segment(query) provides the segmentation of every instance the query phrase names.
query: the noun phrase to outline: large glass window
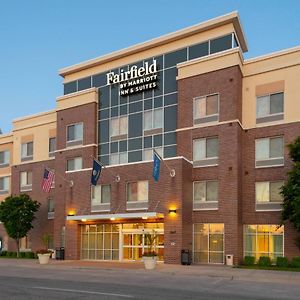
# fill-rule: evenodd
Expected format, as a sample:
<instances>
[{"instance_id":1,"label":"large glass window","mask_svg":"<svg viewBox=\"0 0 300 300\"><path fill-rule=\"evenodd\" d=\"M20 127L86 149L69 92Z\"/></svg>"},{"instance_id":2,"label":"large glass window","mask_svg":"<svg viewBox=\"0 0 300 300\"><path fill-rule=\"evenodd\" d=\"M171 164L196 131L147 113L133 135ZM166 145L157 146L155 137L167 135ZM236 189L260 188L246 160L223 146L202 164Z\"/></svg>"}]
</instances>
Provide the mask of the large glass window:
<instances>
[{"instance_id":1,"label":"large glass window","mask_svg":"<svg viewBox=\"0 0 300 300\"><path fill-rule=\"evenodd\" d=\"M94 224L92 225L81 225L81 259L92 260L119 260L119 224Z\"/></svg>"},{"instance_id":2,"label":"large glass window","mask_svg":"<svg viewBox=\"0 0 300 300\"><path fill-rule=\"evenodd\" d=\"M280 120L283 119L284 105L284 96L283 92L279 93L276 93L257 97L257 112L256 116L257 120L257 123Z\"/></svg>"},{"instance_id":3,"label":"large glass window","mask_svg":"<svg viewBox=\"0 0 300 300\"><path fill-rule=\"evenodd\" d=\"M284 154L284 150L283 145L284 147L283 137L273 137L271 138L267 138L257 139L255 144L256 148L256 167L266 167L273 166L282 165L284 164L284 160L283 156Z\"/></svg>"},{"instance_id":4,"label":"large glass window","mask_svg":"<svg viewBox=\"0 0 300 300\"><path fill-rule=\"evenodd\" d=\"M106 186L105 184L103 185L92 186L91 195L91 203L92 207L104 204L105 205L110 204L111 198L111 185L107 184Z\"/></svg>"},{"instance_id":5,"label":"large glass window","mask_svg":"<svg viewBox=\"0 0 300 300\"><path fill-rule=\"evenodd\" d=\"M67 171L71 171L80 170L82 169L82 157L75 157L77 158L68 159L67 162Z\"/></svg>"},{"instance_id":6,"label":"large glass window","mask_svg":"<svg viewBox=\"0 0 300 300\"><path fill-rule=\"evenodd\" d=\"M152 129L161 128L163 127L163 109L161 108L157 109L151 110L150 111L146 111L144 114L144 130L148 130Z\"/></svg>"},{"instance_id":7,"label":"large glass window","mask_svg":"<svg viewBox=\"0 0 300 300\"><path fill-rule=\"evenodd\" d=\"M218 138L216 137L209 137L211 138L207 138L197 139L193 141L193 158L194 164L195 166L199 166L214 165L218 163L218 151L219 153L218 146Z\"/></svg>"},{"instance_id":8,"label":"large glass window","mask_svg":"<svg viewBox=\"0 0 300 300\"><path fill-rule=\"evenodd\" d=\"M280 257L284 255L283 243L284 239L284 227L277 225L269 225L264 224L260 225L244 225L244 256L254 256L258 260L260 256L269 256L273 262L278 257Z\"/></svg>"},{"instance_id":9,"label":"large glass window","mask_svg":"<svg viewBox=\"0 0 300 300\"><path fill-rule=\"evenodd\" d=\"M9 177L7 176L3 177L0 177L0 194L7 194L9 191Z\"/></svg>"},{"instance_id":10,"label":"large glass window","mask_svg":"<svg viewBox=\"0 0 300 300\"><path fill-rule=\"evenodd\" d=\"M198 97L194 99L194 124L197 124L207 122L216 121L218 120L219 112L219 99L218 94L212 94L214 95L210 95L202 97Z\"/></svg>"},{"instance_id":11,"label":"large glass window","mask_svg":"<svg viewBox=\"0 0 300 300\"><path fill-rule=\"evenodd\" d=\"M193 259L195 263L215 263L224 264L224 224L204 224L198 223L194 224L193 253Z\"/></svg>"},{"instance_id":12,"label":"large glass window","mask_svg":"<svg viewBox=\"0 0 300 300\"><path fill-rule=\"evenodd\" d=\"M127 183L127 201L130 202L147 202L148 200L148 181L139 181L137 182L133 182Z\"/></svg>"},{"instance_id":13,"label":"large glass window","mask_svg":"<svg viewBox=\"0 0 300 300\"><path fill-rule=\"evenodd\" d=\"M127 134L128 130L128 121L127 116L122 116L124 117L112 118L110 121L110 134L111 136L115 136Z\"/></svg>"},{"instance_id":14,"label":"large glass window","mask_svg":"<svg viewBox=\"0 0 300 300\"><path fill-rule=\"evenodd\" d=\"M9 165L10 159L10 151L8 150L4 150L6 151L0 151L0 168L3 167L5 167Z\"/></svg>"},{"instance_id":15,"label":"large glass window","mask_svg":"<svg viewBox=\"0 0 300 300\"><path fill-rule=\"evenodd\" d=\"M25 143L22 143L21 146L21 161L23 161L32 160L33 158L33 142L29 142Z\"/></svg>"},{"instance_id":16,"label":"large glass window","mask_svg":"<svg viewBox=\"0 0 300 300\"><path fill-rule=\"evenodd\" d=\"M79 123L75 124L69 125L67 127L67 143L74 142L82 143L83 137L83 123Z\"/></svg>"},{"instance_id":17,"label":"large glass window","mask_svg":"<svg viewBox=\"0 0 300 300\"><path fill-rule=\"evenodd\" d=\"M22 171L24 172L20 172L20 190L23 191L31 191L32 189L32 172L30 171Z\"/></svg>"}]
</instances>

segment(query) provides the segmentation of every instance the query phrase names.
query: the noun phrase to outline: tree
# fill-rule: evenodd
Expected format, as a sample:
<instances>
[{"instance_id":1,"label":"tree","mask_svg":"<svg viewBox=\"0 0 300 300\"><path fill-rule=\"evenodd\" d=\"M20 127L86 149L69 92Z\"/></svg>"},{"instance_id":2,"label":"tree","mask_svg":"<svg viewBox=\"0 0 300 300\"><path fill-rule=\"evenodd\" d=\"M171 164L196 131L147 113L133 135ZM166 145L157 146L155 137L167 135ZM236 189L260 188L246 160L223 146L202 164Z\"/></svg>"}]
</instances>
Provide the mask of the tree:
<instances>
[{"instance_id":1,"label":"tree","mask_svg":"<svg viewBox=\"0 0 300 300\"><path fill-rule=\"evenodd\" d=\"M300 136L294 142L288 145L289 151L289 155L293 161L293 165L292 169L288 173L288 179L286 183L282 186L281 191L283 198L282 220L282 224L289 220L295 227L298 232L300 232Z\"/></svg>"},{"instance_id":2,"label":"tree","mask_svg":"<svg viewBox=\"0 0 300 300\"><path fill-rule=\"evenodd\" d=\"M32 223L35 218L35 214L38 210L40 206L40 203L31 199L27 194L22 194L18 196L11 196L7 197L4 201L0 203L0 220L3 224L9 237L16 241L17 249L17 257L19 257L20 239L26 236L29 230L33 228Z\"/></svg>"}]
</instances>

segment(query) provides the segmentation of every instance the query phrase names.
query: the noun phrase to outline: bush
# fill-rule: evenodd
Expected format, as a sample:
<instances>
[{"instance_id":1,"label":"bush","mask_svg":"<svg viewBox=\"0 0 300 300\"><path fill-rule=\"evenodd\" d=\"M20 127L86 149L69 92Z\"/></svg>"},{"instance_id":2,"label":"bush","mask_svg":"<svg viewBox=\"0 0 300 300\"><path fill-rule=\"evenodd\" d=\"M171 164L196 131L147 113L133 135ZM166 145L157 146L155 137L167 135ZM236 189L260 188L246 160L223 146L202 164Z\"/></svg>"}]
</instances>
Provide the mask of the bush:
<instances>
[{"instance_id":1,"label":"bush","mask_svg":"<svg viewBox=\"0 0 300 300\"><path fill-rule=\"evenodd\" d=\"M25 252L25 258L32 259L36 258L35 257L35 254L32 252Z\"/></svg>"},{"instance_id":2,"label":"bush","mask_svg":"<svg viewBox=\"0 0 300 300\"><path fill-rule=\"evenodd\" d=\"M294 257L293 256L292 261L291 263L292 267L296 268L300 268L300 257Z\"/></svg>"},{"instance_id":3,"label":"bush","mask_svg":"<svg viewBox=\"0 0 300 300\"><path fill-rule=\"evenodd\" d=\"M253 256L245 256L244 259L244 265L250 266L254 265L255 261L255 257Z\"/></svg>"},{"instance_id":4,"label":"bush","mask_svg":"<svg viewBox=\"0 0 300 300\"><path fill-rule=\"evenodd\" d=\"M287 267L289 266L289 262L287 257L277 257L276 264L277 267Z\"/></svg>"},{"instance_id":5,"label":"bush","mask_svg":"<svg viewBox=\"0 0 300 300\"><path fill-rule=\"evenodd\" d=\"M19 252L19 258L25 258L26 253L24 252Z\"/></svg>"},{"instance_id":6,"label":"bush","mask_svg":"<svg viewBox=\"0 0 300 300\"><path fill-rule=\"evenodd\" d=\"M12 252L12 257L15 258L17 257L17 252Z\"/></svg>"},{"instance_id":7,"label":"bush","mask_svg":"<svg viewBox=\"0 0 300 300\"><path fill-rule=\"evenodd\" d=\"M7 251L2 251L1 253L0 251L0 256L4 256L3 257L7 256Z\"/></svg>"},{"instance_id":8,"label":"bush","mask_svg":"<svg viewBox=\"0 0 300 300\"><path fill-rule=\"evenodd\" d=\"M258 265L261 266L271 266L271 261L270 257L266 256L262 256L259 258Z\"/></svg>"}]
</instances>

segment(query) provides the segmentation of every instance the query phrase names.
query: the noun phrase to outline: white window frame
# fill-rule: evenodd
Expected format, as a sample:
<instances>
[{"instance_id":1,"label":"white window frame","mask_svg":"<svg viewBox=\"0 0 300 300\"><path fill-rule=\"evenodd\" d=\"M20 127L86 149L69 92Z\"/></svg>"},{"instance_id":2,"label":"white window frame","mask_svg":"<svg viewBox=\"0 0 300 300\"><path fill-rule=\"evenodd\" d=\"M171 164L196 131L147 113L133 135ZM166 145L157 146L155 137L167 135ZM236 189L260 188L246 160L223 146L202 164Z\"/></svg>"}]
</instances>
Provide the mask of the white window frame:
<instances>
[{"instance_id":1,"label":"white window frame","mask_svg":"<svg viewBox=\"0 0 300 300\"><path fill-rule=\"evenodd\" d=\"M3 185L4 189L0 189L0 194L8 194L10 190L10 176L2 176L1 175L0 180L3 180ZM5 188L5 184L7 184L7 188Z\"/></svg>"},{"instance_id":2,"label":"white window frame","mask_svg":"<svg viewBox=\"0 0 300 300\"><path fill-rule=\"evenodd\" d=\"M144 131L152 130L155 129L159 129L163 128L163 124L164 120L163 121L164 115L163 117L164 113L162 106L158 108L154 108L146 111L144 111L143 116L143 125ZM156 111L160 111L161 113L161 122L160 126L156 126L155 122L154 121L154 116ZM150 128L145 129L145 114L151 114L151 124Z\"/></svg>"},{"instance_id":3,"label":"white window frame","mask_svg":"<svg viewBox=\"0 0 300 300\"><path fill-rule=\"evenodd\" d=\"M47 204L48 208L47 206L48 214L48 219L54 219L55 207L55 201L53 197L49 197L47 200ZM50 208L50 201L53 201L53 210L48 209Z\"/></svg>"},{"instance_id":4,"label":"white window frame","mask_svg":"<svg viewBox=\"0 0 300 300\"><path fill-rule=\"evenodd\" d=\"M84 129L84 125L83 122L77 122L79 123L68 124L66 127L66 141L68 145L68 143L79 142L83 142ZM74 127L78 126L81 125L82 127L82 131L81 129L82 134L81 138L76 138L75 135L75 131L77 130L74 130L74 139L69 139L68 129L73 126Z\"/></svg>"},{"instance_id":5,"label":"white window frame","mask_svg":"<svg viewBox=\"0 0 300 300\"><path fill-rule=\"evenodd\" d=\"M271 195L271 184L274 183L282 183L283 186L284 182L283 180L277 180L275 181L261 181L255 182L255 199L256 203L275 203L281 203L283 202L283 198L281 201L271 201L270 197ZM257 196L257 188L258 184L263 184L261 183L268 184L268 200L266 201L258 201Z\"/></svg>"},{"instance_id":6,"label":"white window frame","mask_svg":"<svg viewBox=\"0 0 300 300\"><path fill-rule=\"evenodd\" d=\"M67 159L67 172L69 172L78 171L83 169L83 160L81 156L77 156L79 157L75 157L73 158ZM76 166L76 162L75 164L76 159L80 159L81 161L81 168L78 168L77 170ZM70 170L69 167L69 161L74 161L74 169Z\"/></svg>"},{"instance_id":7,"label":"white window frame","mask_svg":"<svg viewBox=\"0 0 300 300\"><path fill-rule=\"evenodd\" d=\"M0 151L0 153L3 153L3 158L4 158L3 162L0 162L0 167L5 167L9 166L10 162L10 150L2 150L4 151Z\"/></svg>"},{"instance_id":8,"label":"white window frame","mask_svg":"<svg viewBox=\"0 0 300 300\"><path fill-rule=\"evenodd\" d=\"M21 172L20 173L20 191L32 191L32 183L28 183L28 176L30 172L31 174L31 179L33 183L33 175L32 171L23 171ZM22 185L22 174L26 174L26 184L24 185Z\"/></svg>"},{"instance_id":9,"label":"white window frame","mask_svg":"<svg viewBox=\"0 0 300 300\"><path fill-rule=\"evenodd\" d=\"M193 202L196 203L218 203L219 199L219 184L218 180L201 180L199 181L194 181L193 184ZM218 186L218 199L213 201L207 201L207 183L209 183L210 182L217 182ZM197 184L198 183L204 183L205 185L205 200L195 200L195 184Z\"/></svg>"},{"instance_id":10,"label":"white window frame","mask_svg":"<svg viewBox=\"0 0 300 300\"><path fill-rule=\"evenodd\" d=\"M31 142L21 143L21 160L29 160L33 159L34 151L34 145L33 141L29 141ZM28 155L28 145L31 144L32 144L32 154ZM23 153L23 149L25 149L26 153Z\"/></svg>"},{"instance_id":11,"label":"white window frame","mask_svg":"<svg viewBox=\"0 0 300 300\"><path fill-rule=\"evenodd\" d=\"M262 95L257 96L256 99L256 118L257 120L270 117L273 116L279 116L284 115L284 91L277 91L279 92L270 93ZM282 94L283 96L283 111L278 113L271 113L271 95ZM258 105L259 99L264 98L264 97L268 97L269 112L270 113L264 116L258 116ZM269 121L264 121L267 122Z\"/></svg>"},{"instance_id":12,"label":"white window frame","mask_svg":"<svg viewBox=\"0 0 300 300\"><path fill-rule=\"evenodd\" d=\"M109 126L110 137L116 137L122 135L127 135L128 133L128 115L124 115L122 116L114 117L110 119ZM112 122L117 120L118 122L118 132L116 134L112 134ZM122 130L120 126L120 119L126 119L127 126L126 127L126 132L122 132Z\"/></svg>"},{"instance_id":13,"label":"white window frame","mask_svg":"<svg viewBox=\"0 0 300 300\"><path fill-rule=\"evenodd\" d=\"M148 203L149 201L149 181L147 180L139 180L137 181L131 181L126 183L126 202L129 203ZM128 196L128 194L129 190L128 192L129 186L130 184L137 183L137 185L143 182L147 182L147 200L140 200L137 198L137 200L135 200L129 201ZM138 197L138 185L137 187L137 195Z\"/></svg>"},{"instance_id":14,"label":"white window frame","mask_svg":"<svg viewBox=\"0 0 300 300\"><path fill-rule=\"evenodd\" d=\"M255 167L258 168L276 167L280 166L284 166L284 145L285 145L284 140L284 136L273 136L271 137L267 137L259 138L255 139ZM283 147L282 152L283 152L281 157L270 157L270 141L271 139L275 139L278 138L282 138L282 143ZM257 160L257 146L258 142L262 140L266 140L266 138L269 142L269 157L265 159L261 160ZM277 160L281 158L283 162L281 163L276 164L276 163L269 165L262 165L260 166L256 163L260 162L267 161L271 162Z\"/></svg>"},{"instance_id":15,"label":"white window frame","mask_svg":"<svg viewBox=\"0 0 300 300\"><path fill-rule=\"evenodd\" d=\"M219 121L220 107L220 94L218 93L211 93L213 94L209 94L193 98L193 119L194 125L200 124L194 121L199 120L200 120L200 123L217 122ZM206 102L208 97L210 96L214 96L216 95L218 99L217 101L218 101L217 105L218 111L217 113L213 114L206 115L201 117L202 116L197 117L196 114L196 101L202 101L200 100L205 99L204 101ZM210 120L207 118L212 118L214 119ZM208 119L209 120L204 120L207 119Z\"/></svg>"},{"instance_id":16,"label":"white window frame","mask_svg":"<svg viewBox=\"0 0 300 300\"><path fill-rule=\"evenodd\" d=\"M92 186L91 187L91 211L110 211L111 198L112 194L111 188L111 184L100 184L102 185ZM105 186L109 186L110 192L110 197L109 202L104 203L102 197L102 188ZM99 195L99 202L95 202L96 199L97 201L97 197L95 197L93 199L93 195L95 196L96 194Z\"/></svg>"},{"instance_id":17,"label":"white window frame","mask_svg":"<svg viewBox=\"0 0 300 300\"><path fill-rule=\"evenodd\" d=\"M48 152L49 156L54 156L55 155L56 147L56 141L57 141L56 137L49 137L48 144ZM51 151L50 150L50 145L51 147L50 141L52 140L55 139L55 150Z\"/></svg>"},{"instance_id":18,"label":"white window frame","mask_svg":"<svg viewBox=\"0 0 300 300\"><path fill-rule=\"evenodd\" d=\"M215 166L219 164L218 163L219 155L217 156L211 157L207 157L207 140L210 139L217 139L218 143L218 155L219 153L219 140L218 136L211 136L213 137L209 137L199 138L193 139L193 162L204 162L205 165L197 166L196 164L196 168L197 167ZM199 160L195 160L194 158L195 152L195 143L198 141L200 141L203 140L205 141L205 157ZM210 162L210 160L215 160L212 162ZM213 162L216 160L217 160L217 162ZM205 163L206 162L207 160L207 163Z\"/></svg>"}]
</instances>

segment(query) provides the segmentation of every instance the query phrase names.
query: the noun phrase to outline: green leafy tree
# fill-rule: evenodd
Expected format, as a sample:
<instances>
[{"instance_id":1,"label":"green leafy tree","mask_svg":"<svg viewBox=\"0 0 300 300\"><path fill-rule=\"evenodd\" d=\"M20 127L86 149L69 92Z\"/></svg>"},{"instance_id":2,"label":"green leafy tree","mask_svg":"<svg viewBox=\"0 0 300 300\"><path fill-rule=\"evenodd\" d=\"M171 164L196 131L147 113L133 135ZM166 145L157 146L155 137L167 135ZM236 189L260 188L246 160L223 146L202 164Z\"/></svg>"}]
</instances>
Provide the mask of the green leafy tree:
<instances>
[{"instance_id":1,"label":"green leafy tree","mask_svg":"<svg viewBox=\"0 0 300 300\"><path fill-rule=\"evenodd\" d=\"M283 197L282 224L283 224L288 220L293 223L298 232L300 232L300 136L295 141L288 146L289 150L289 154L293 162L293 167L288 173L288 178L287 182L283 185L281 189L281 193Z\"/></svg>"},{"instance_id":2,"label":"green leafy tree","mask_svg":"<svg viewBox=\"0 0 300 300\"><path fill-rule=\"evenodd\" d=\"M28 195L22 194L18 196L11 196L7 197L4 201L0 203L0 220L3 224L9 237L10 237L16 241L17 249L17 257L19 257L20 239L26 236L29 230L33 228L32 223L35 218L35 214L38 210L41 204L31 199Z\"/></svg>"}]
</instances>

